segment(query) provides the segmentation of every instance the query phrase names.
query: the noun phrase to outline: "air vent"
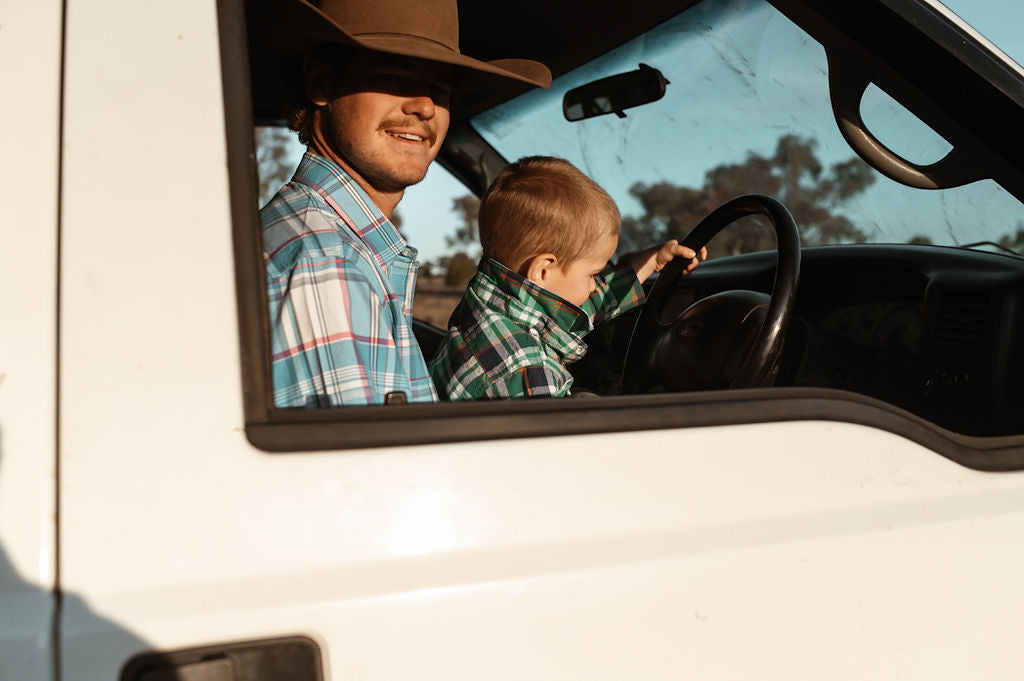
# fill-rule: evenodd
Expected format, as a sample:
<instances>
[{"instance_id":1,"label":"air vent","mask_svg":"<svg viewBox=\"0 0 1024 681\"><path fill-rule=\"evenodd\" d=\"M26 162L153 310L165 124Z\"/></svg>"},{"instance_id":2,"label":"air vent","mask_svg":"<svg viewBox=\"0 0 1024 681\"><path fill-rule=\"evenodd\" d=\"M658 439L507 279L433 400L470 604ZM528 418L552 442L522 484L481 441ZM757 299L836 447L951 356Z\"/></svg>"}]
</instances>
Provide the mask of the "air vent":
<instances>
[{"instance_id":1,"label":"air vent","mask_svg":"<svg viewBox=\"0 0 1024 681\"><path fill-rule=\"evenodd\" d=\"M947 292L941 296L935 327L934 339L938 341L966 345L978 345L983 338L991 305L991 292Z\"/></svg>"}]
</instances>

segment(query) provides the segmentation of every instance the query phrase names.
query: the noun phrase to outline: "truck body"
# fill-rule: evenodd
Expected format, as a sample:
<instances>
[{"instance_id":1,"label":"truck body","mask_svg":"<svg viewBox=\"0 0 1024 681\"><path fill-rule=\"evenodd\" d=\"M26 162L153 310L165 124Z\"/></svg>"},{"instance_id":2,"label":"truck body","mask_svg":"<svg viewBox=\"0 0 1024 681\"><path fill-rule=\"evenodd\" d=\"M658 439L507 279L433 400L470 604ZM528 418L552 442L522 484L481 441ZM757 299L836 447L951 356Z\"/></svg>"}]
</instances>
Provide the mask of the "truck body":
<instances>
[{"instance_id":1,"label":"truck body","mask_svg":"<svg viewBox=\"0 0 1024 681\"><path fill-rule=\"evenodd\" d=\"M269 405L252 152L252 114L245 91L245 12L239 2L132 3L115 0L48 0L0 7L0 57L4 90L0 285L0 678L23 681L95 679L430 679L809 678L1020 679L1024 669L1016 638L1023 629L1024 441L1019 418L1005 419L990 433L959 432L870 396L807 385L688 395L608 396L594 403L383 407L334 415L283 413ZM1006 265L1006 353L1019 349L1020 266Z\"/></svg>"}]
</instances>

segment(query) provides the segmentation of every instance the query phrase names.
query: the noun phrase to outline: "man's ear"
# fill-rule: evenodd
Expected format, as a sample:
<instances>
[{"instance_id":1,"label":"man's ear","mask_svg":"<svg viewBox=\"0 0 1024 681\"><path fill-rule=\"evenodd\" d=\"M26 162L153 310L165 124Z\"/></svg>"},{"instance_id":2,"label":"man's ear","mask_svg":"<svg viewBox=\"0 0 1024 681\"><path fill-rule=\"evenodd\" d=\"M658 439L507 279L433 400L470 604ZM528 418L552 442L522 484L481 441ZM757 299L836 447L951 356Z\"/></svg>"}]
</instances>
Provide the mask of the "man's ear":
<instances>
[{"instance_id":1,"label":"man's ear","mask_svg":"<svg viewBox=\"0 0 1024 681\"><path fill-rule=\"evenodd\" d=\"M308 54L303 59L302 65L304 84L307 96L315 106L324 106L328 103L329 97L330 70L326 64Z\"/></svg>"},{"instance_id":2,"label":"man's ear","mask_svg":"<svg viewBox=\"0 0 1024 681\"><path fill-rule=\"evenodd\" d=\"M550 280L553 270L560 266L559 260L555 254L551 253L544 253L532 256L526 260L518 272L528 280L541 286L547 286Z\"/></svg>"}]
</instances>

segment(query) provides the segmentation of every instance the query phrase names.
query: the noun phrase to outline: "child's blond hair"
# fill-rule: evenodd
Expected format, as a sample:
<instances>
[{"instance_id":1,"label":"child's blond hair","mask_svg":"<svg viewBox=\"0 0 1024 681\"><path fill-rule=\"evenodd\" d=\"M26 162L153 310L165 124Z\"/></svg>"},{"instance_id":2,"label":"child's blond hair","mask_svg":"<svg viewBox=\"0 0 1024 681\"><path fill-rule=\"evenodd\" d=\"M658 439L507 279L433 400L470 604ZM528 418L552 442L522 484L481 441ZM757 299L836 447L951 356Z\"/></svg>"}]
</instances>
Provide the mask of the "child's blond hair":
<instances>
[{"instance_id":1,"label":"child's blond hair","mask_svg":"<svg viewBox=\"0 0 1024 681\"><path fill-rule=\"evenodd\" d=\"M619 235L620 214L612 198L597 184L569 162L560 158L541 156L522 157L502 171L485 194L479 209L479 231L483 254L514 270L518 269L532 256L550 252L558 257L563 267L585 255L600 238Z\"/></svg>"}]
</instances>

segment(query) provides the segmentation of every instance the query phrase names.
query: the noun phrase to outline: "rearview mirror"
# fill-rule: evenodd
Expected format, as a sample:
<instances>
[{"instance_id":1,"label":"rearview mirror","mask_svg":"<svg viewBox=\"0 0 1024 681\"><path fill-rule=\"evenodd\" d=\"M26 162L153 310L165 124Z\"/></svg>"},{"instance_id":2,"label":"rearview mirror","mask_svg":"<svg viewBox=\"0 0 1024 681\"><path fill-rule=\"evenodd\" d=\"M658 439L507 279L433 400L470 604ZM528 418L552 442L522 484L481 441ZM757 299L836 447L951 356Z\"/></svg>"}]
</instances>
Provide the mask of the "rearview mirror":
<instances>
[{"instance_id":1,"label":"rearview mirror","mask_svg":"<svg viewBox=\"0 0 1024 681\"><path fill-rule=\"evenodd\" d=\"M666 86L669 82L659 70L642 63L637 70L606 77L572 89L565 94L563 100L563 113L566 119L571 122L614 112L620 118L625 117L625 109L656 101L665 95Z\"/></svg>"}]
</instances>

